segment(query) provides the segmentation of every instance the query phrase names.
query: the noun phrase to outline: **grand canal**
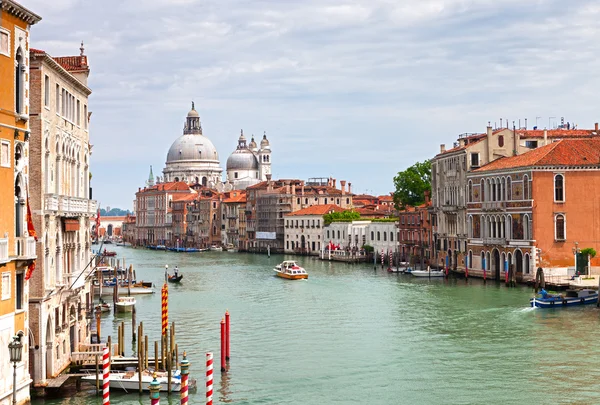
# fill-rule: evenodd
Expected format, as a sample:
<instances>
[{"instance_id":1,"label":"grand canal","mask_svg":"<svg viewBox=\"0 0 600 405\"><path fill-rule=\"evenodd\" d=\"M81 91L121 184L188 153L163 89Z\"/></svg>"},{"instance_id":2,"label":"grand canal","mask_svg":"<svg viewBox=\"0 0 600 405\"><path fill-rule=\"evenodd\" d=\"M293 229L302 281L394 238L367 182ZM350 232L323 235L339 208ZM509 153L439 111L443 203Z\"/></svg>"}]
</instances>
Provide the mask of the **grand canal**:
<instances>
[{"instance_id":1,"label":"grand canal","mask_svg":"<svg viewBox=\"0 0 600 405\"><path fill-rule=\"evenodd\" d=\"M509 289L500 284L460 279L415 279L410 276L389 274L370 265L349 265L301 257L297 258L310 274L308 281L288 281L274 277L272 268L285 257L218 252L186 254L115 247L119 254L135 267L139 279L152 280L158 286L156 295L138 297L137 320L142 321L151 341L158 339L160 331L160 290L165 264L178 265L184 277L181 285L170 285L169 318L176 323L178 347L188 352L193 377L198 379L200 388L190 396L190 404L204 404L203 382L205 351L214 351L216 363L214 403L261 404L337 404L356 403L385 404L475 404L492 403L513 404L554 403L585 404L600 403L597 380L600 376L600 348L596 342L600 337L600 311L594 306L556 310L533 310L527 307L532 290L524 287ZM222 376L218 370L219 323L226 309L231 313L231 359L229 372ZM92 387L76 392L74 385L66 388L61 399L34 400L33 404L101 404ZM111 313L102 320L102 334L116 336L117 323L124 319L127 325L126 336L131 337L131 318L126 316L114 318ZM112 391L111 402L118 404L149 404L148 395L122 394ZM162 403L179 404L178 395L164 396Z\"/></svg>"}]
</instances>

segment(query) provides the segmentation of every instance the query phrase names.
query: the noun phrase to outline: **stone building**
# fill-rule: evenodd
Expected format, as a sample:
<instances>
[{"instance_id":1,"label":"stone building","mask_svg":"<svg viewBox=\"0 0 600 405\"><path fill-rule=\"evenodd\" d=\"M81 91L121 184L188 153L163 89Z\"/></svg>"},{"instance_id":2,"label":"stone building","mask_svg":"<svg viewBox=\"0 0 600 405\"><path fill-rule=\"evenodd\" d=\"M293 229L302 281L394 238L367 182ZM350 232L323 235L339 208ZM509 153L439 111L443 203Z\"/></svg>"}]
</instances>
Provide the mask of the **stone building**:
<instances>
[{"instance_id":1,"label":"stone building","mask_svg":"<svg viewBox=\"0 0 600 405\"><path fill-rule=\"evenodd\" d=\"M171 245L173 240L172 233L172 203L174 196L193 194L197 193L187 183L181 181L175 182L153 184L137 191L135 203L136 221L135 229L137 233L136 236L135 244L144 246L149 245Z\"/></svg>"},{"instance_id":2,"label":"stone building","mask_svg":"<svg viewBox=\"0 0 600 405\"><path fill-rule=\"evenodd\" d=\"M467 174L499 158L522 154L558 139L590 139L598 136L598 123L594 129L571 129L569 125L553 130L493 128L488 125L486 133L462 134L452 148L447 150L445 145L441 145L440 153L432 159L432 209L434 225L435 254L438 266L446 266L455 271L464 271L466 250L468 241L467 231L466 200Z\"/></svg>"},{"instance_id":3,"label":"stone building","mask_svg":"<svg viewBox=\"0 0 600 405\"><path fill-rule=\"evenodd\" d=\"M245 233L245 220L246 195L245 191L239 190L235 190L224 194L224 198L221 203L222 213L222 218L225 222L224 232L222 232L223 240L223 245L232 245L236 248L240 248L240 238L243 238Z\"/></svg>"},{"instance_id":4,"label":"stone building","mask_svg":"<svg viewBox=\"0 0 600 405\"><path fill-rule=\"evenodd\" d=\"M438 263L432 263L433 255L432 213L430 213L431 203L427 193L424 204L416 207L408 207L404 210L400 211L397 224L398 228L398 237L400 260L405 262L409 262L413 265L419 265L424 268L426 266L432 264L436 265Z\"/></svg>"},{"instance_id":5,"label":"stone building","mask_svg":"<svg viewBox=\"0 0 600 405\"><path fill-rule=\"evenodd\" d=\"M70 365L70 354L74 351L79 351L79 343L86 343L89 333L86 311L91 305L90 286L85 275L91 270L90 239L90 217L96 214L97 204L90 197L89 177L90 149L88 99L92 91L87 87L89 68L82 44L80 56L52 57L42 50L30 49L31 61L31 175L30 199L34 214L34 221L39 237L37 249L40 253L37 268L30 281L30 297L29 301L31 332L39 348L31 351L33 362L30 368L34 384L43 385L47 379L55 377Z\"/></svg>"},{"instance_id":6,"label":"stone building","mask_svg":"<svg viewBox=\"0 0 600 405\"><path fill-rule=\"evenodd\" d=\"M195 199L187 204L187 242L187 246L189 246L206 249L214 245L220 246L222 242L222 218L221 205L222 195L215 190L203 187L198 189L198 194Z\"/></svg>"},{"instance_id":7,"label":"stone building","mask_svg":"<svg viewBox=\"0 0 600 405\"><path fill-rule=\"evenodd\" d=\"M597 222L599 200L594 193L582 194L582 190L595 190L596 185L600 186L600 173L597 166L600 161L600 138L587 139L565 139L550 143L524 154L497 160L469 174L468 179L468 230L469 234L468 257L469 271L481 275L485 269L489 278L505 279L507 271L512 270L517 280L533 279L537 267L563 270L565 275L567 269L577 267L584 273L588 258L576 256L578 250L589 247L600 250ZM596 257L591 264L596 267L600 261Z\"/></svg>"},{"instance_id":8,"label":"stone building","mask_svg":"<svg viewBox=\"0 0 600 405\"><path fill-rule=\"evenodd\" d=\"M336 212L341 212L345 209L333 204L315 205L295 211L285 215L285 243L284 252L289 253L313 255L319 255L327 242L324 243L322 238L324 223L324 215Z\"/></svg>"},{"instance_id":9,"label":"stone building","mask_svg":"<svg viewBox=\"0 0 600 405\"><path fill-rule=\"evenodd\" d=\"M361 219L348 222L333 222L323 228L323 239L325 243L324 249L330 244L348 252L359 251L366 245L371 246L379 254L382 250L385 254L396 253L398 248L398 240L397 235L398 231L396 222L379 222L375 220L365 219Z\"/></svg>"},{"instance_id":10,"label":"stone building","mask_svg":"<svg viewBox=\"0 0 600 405\"><path fill-rule=\"evenodd\" d=\"M37 350L38 341L31 338L28 308L29 292L28 276L37 274L36 247L33 231L29 226L28 205L28 183L31 178L29 161L30 151L29 120L31 116L29 80L29 28L41 20L39 16L11 0L0 0L0 75L2 84L0 92L0 284L0 348L2 352L0 364L0 404L12 403L14 389L17 403L29 402L30 393L29 352ZM21 361L16 363L16 387L13 387L13 365L9 360L8 345L14 337L23 344Z\"/></svg>"},{"instance_id":11,"label":"stone building","mask_svg":"<svg viewBox=\"0 0 600 405\"><path fill-rule=\"evenodd\" d=\"M246 217L247 237L244 244L250 252L265 252L269 249L276 252L283 252L285 247L284 216L292 212L315 205L335 204L343 208L350 208L352 204L352 195L350 191L350 183L346 192L346 181L341 181L341 189L336 189L336 180L331 178L327 179L311 179L307 182L300 180L271 180L271 175L266 175L268 180L247 188L247 200L245 213Z\"/></svg>"}]
</instances>

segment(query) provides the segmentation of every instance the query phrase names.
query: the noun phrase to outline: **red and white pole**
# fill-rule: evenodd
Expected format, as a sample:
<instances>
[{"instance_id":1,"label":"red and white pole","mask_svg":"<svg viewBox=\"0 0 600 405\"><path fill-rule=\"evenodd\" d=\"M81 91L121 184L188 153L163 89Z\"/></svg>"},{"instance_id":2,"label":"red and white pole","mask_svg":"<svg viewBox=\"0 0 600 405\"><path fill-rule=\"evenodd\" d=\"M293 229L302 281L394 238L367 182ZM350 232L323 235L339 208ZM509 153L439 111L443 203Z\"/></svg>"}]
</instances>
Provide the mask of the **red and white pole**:
<instances>
[{"instance_id":1,"label":"red and white pole","mask_svg":"<svg viewBox=\"0 0 600 405\"><path fill-rule=\"evenodd\" d=\"M181 381L180 404L183 405L188 405L188 386L189 368L190 364L187 359L186 352L184 351L182 360L180 364L181 376Z\"/></svg>"},{"instance_id":2,"label":"red and white pole","mask_svg":"<svg viewBox=\"0 0 600 405\"><path fill-rule=\"evenodd\" d=\"M226 361L229 361L230 357L230 315L228 311L228 309L225 314L225 347L226 345L225 357Z\"/></svg>"},{"instance_id":3,"label":"red and white pole","mask_svg":"<svg viewBox=\"0 0 600 405\"><path fill-rule=\"evenodd\" d=\"M213 353L207 351L206 356L206 405L212 405L213 385Z\"/></svg>"},{"instance_id":4,"label":"red and white pole","mask_svg":"<svg viewBox=\"0 0 600 405\"><path fill-rule=\"evenodd\" d=\"M103 351L103 360L102 364L103 372L103 384L102 388L103 396L103 400L102 405L110 405L109 392L109 375L110 371L109 348L104 346Z\"/></svg>"},{"instance_id":5,"label":"red and white pole","mask_svg":"<svg viewBox=\"0 0 600 405\"><path fill-rule=\"evenodd\" d=\"M226 370L226 364L225 356L226 358L225 335L225 321L223 318L220 323L221 337L221 372L225 372Z\"/></svg>"}]
</instances>

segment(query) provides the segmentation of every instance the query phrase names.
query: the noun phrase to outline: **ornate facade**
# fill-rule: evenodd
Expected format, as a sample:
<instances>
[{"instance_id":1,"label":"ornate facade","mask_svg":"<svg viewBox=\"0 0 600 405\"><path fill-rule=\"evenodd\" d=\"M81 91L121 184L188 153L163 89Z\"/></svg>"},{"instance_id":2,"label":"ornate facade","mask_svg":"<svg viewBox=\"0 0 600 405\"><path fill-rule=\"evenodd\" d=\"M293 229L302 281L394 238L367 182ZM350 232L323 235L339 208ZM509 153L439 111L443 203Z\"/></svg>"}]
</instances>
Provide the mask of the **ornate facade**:
<instances>
[{"instance_id":1,"label":"ornate facade","mask_svg":"<svg viewBox=\"0 0 600 405\"><path fill-rule=\"evenodd\" d=\"M38 266L30 281L30 317L31 331L37 347L31 350L33 361L31 372L34 384L43 385L47 379L55 377L70 365L71 352L79 351L79 344L88 342L89 326L86 314L92 303L89 283L86 276L92 268L90 249L90 218L96 213L97 203L90 199L91 190L89 183L91 149L90 145L88 99L92 91L87 86L89 68L82 44L80 56L53 57L40 50L31 49L31 157L32 175L30 191L31 204L34 211L34 221L39 237L37 246L39 253Z\"/></svg>"}]
</instances>

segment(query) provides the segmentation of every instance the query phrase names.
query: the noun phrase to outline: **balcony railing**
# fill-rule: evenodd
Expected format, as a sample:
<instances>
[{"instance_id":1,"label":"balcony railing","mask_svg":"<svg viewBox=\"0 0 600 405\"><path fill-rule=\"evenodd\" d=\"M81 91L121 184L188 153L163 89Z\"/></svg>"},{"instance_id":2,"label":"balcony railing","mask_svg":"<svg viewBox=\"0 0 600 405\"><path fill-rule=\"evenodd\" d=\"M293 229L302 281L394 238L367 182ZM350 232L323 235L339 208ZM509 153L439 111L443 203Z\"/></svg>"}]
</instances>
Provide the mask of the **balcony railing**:
<instances>
[{"instance_id":1,"label":"balcony railing","mask_svg":"<svg viewBox=\"0 0 600 405\"><path fill-rule=\"evenodd\" d=\"M97 201L84 198L65 196L54 194L45 194L44 199L44 211L60 211L67 215L90 214L95 214L97 211Z\"/></svg>"},{"instance_id":2,"label":"balcony railing","mask_svg":"<svg viewBox=\"0 0 600 405\"><path fill-rule=\"evenodd\" d=\"M9 243L8 238L2 238L4 239L0 239L0 263L5 263L9 261L10 260L9 255Z\"/></svg>"},{"instance_id":3,"label":"balcony railing","mask_svg":"<svg viewBox=\"0 0 600 405\"><path fill-rule=\"evenodd\" d=\"M503 201L489 201L485 202L482 202L482 209L485 210L501 210L505 209L506 205L507 204Z\"/></svg>"},{"instance_id":4,"label":"balcony railing","mask_svg":"<svg viewBox=\"0 0 600 405\"><path fill-rule=\"evenodd\" d=\"M36 258L36 245L34 237L16 237L15 240L15 255L18 259L27 260Z\"/></svg>"},{"instance_id":5,"label":"balcony railing","mask_svg":"<svg viewBox=\"0 0 600 405\"><path fill-rule=\"evenodd\" d=\"M506 238L497 238L485 237L482 239L484 245L506 245Z\"/></svg>"}]
</instances>

